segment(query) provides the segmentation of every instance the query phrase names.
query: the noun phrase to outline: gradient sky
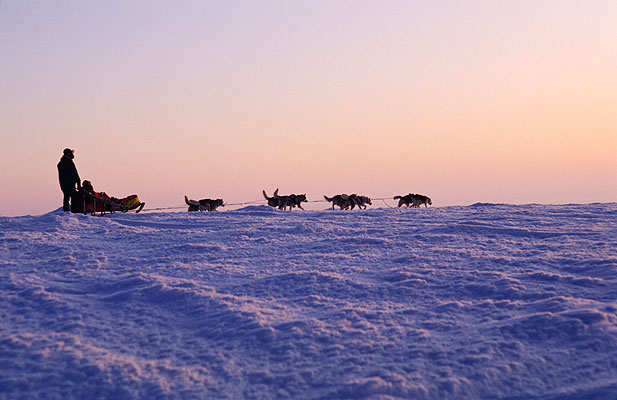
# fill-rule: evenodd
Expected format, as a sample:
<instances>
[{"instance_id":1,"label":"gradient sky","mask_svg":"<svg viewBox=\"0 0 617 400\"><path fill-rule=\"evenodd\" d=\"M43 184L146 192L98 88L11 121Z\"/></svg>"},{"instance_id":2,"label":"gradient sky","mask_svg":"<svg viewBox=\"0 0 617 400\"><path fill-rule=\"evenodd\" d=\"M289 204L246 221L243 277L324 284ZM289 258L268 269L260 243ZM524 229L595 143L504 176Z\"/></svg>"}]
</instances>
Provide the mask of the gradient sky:
<instances>
[{"instance_id":1,"label":"gradient sky","mask_svg":"<svg viewBox=\"0 0 617 400\"><path fill-rule=\"evenodd\" d=\"M488 202L561 204L617 201L617 1L286 1L94 1L0 0L0 215L42 214L62 206L56 166L64 147L74 147L80 178L92 180L95 188L119 197L135 193L151 207L182 206L184 193L193 198L222 197L229 203L261 199L261 190L306 193L311 200L347 191L381 198L412 192L428 194L437 206Z\"/></svg>"}]
</instances>

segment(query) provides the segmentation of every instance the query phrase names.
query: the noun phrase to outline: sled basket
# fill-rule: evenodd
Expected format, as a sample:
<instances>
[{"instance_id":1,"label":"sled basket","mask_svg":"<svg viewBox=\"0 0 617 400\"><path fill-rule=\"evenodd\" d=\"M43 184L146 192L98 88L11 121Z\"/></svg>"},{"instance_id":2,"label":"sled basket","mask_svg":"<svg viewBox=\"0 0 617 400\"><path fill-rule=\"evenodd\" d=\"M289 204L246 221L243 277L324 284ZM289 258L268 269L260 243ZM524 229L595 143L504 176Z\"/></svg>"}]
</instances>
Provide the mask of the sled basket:
<instances>
[{"instance_id":1,"label":"sled basket","mask_svg":"<svg viewBox=\"0 0 617 400\"><path fill-rule=\"evenodd\" d=\"M90 213L93 215L98 211L102 215L107 213L135 211L137 213L141 211L145 205L145 203L141 202L137 195L131 195L121 199L110 197L104 192L87 192L82 190L78 192L76 196L72 199L71 206L71 211L75 213L81 213L85 214Z\"/></svg>"}]
</instances>

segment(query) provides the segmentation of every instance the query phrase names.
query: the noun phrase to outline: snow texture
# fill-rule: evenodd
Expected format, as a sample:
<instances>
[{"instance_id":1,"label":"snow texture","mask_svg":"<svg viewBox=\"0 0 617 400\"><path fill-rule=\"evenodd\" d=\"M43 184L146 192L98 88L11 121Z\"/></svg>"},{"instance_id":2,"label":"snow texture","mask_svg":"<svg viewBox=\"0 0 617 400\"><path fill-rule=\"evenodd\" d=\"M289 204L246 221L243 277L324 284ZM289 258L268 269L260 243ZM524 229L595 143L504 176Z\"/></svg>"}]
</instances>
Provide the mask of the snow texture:
<instances>
[{"instance_id":1,"label":"snow texture","mask_svg":"<svg viewBox=\"0 0 617 400\"><path fill-rule=\"evenodd\" d=\"M0 399L26 398L65 399L195 399L199 398L304 399L617 399L617 203L580 205L512 205L476 204L472 206L412 209L375 208L362 211L278 211L261 205L230 211L206 213L151 213L98 216L70 215L57 211L44 215L0 219Z\"/></svg>"}]
</instances>

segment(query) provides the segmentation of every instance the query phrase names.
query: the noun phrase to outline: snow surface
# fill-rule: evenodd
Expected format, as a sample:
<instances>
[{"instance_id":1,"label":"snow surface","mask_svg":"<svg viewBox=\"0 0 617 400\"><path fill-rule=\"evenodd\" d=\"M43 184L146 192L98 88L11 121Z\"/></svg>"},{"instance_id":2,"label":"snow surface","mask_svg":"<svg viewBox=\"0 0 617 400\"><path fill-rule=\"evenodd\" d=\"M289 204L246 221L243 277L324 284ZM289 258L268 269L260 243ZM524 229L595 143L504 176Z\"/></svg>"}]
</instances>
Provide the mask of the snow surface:
<instances>
[{"instance_id":1,"label":"snow surface","mask_svg":"<svg viewBox=\"0 0 617 400\"><path fill-rule=\"evenodd\" d=\"M261 205L225 212L116 214L103 217L65 214L59 211L43 215L0 219L0 398L99 399L163 398L340 399L383 398L427 399L482 398L537 399L617 399L617 203L557 206L476 204L472 206L412 209L375 208L362 211L278 211Z\"/></svg>"}]
</instances>

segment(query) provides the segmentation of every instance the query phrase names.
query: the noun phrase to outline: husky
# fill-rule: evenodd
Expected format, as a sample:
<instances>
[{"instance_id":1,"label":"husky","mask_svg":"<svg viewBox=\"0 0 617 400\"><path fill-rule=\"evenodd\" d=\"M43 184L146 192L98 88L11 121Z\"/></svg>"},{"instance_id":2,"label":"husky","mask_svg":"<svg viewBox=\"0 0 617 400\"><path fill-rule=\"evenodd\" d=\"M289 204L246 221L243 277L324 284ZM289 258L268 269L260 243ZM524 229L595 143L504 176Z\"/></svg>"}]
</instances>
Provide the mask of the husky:
<instances>
[{"instance_id":1,"label":"husky","mask_svg":"<svg viewBox=\"0 0 617 400\"><path fill-rule=\"evenodd\" d=\"M303 210L304 210L300 203L307 202L306 194L302 194L298 195L294 194L289 195L279 196L280 204L279 209L285 210L288 206L290 211L296 206Z\"/></svg>"},{"instance_id":2,"label":"husky","mask_svg":"<svg viewBox=\"0 0 617 400\"><path fill-rule=\"evenodd\" d=\"M399 199L398 206L399 207L403 206L404 205L408 207L410 207L410 205L413 205L413 200L411 192L410 194L402 196L394 196L393 198L394 200Z\"/></svg>"},{"instance_id":3,"label":"husky","mask_svg":"<svg viewBox=\"0 0 617 400\"><path fill-rule=\"evenodd\" d=\"M372 201L369 197L360 195L353 194L349 196L349 197L352 202L351 208L353 209L355 205L359 207L361 209L366 209L368 205L372 205Z\"/></svg>"},{"instance_id":4,"label":"husky","mask_svg":"<svg viewBox=\"0 0 617 400\"><path fill-rule=\"evenodd\" d=\"M424 195L419 194L415 194L414 197L414 207L418 208L423 204L427 207L429 206L427 205L432 205L432 200L428 197Z\"/></svg>"},{"instance_id":5,"label":"husky","mask_svg":"<svg viewBox=\"0 0 617 400\"><path fill-rule=\"evenodd\" d=\"M325 200L332 203L332 210L336 206L340 207L341 210L353 210L357 206L362 209L366 209L368 205L372 204L370 197L353 194L349 195L345 194L339 194L330 198L324 195Z\"/></svg>"},{"instance_id":6,"label":"husky","mask_svg":"<svg viewBox=\"0 0 617 400\"><path fill-rule=\"evenodd\" d=\"M269 206L276 208L280 208L280 200L278 194L278 189L279 191L278 187L274 192L272 197L268 197L264 189L262 192L264 197L267 201Z\"/></svg>"},{"instance_id":7,"label":"husky","mask_svg":"<svg viewBox=\"0 0 617 400\"><path fill-rule=\"evenodd\" d=\"M288 195L278 195L278 187L274 192L272 197L268 197L264 189L262 192L264 197L268 202L268 205L272 207L278 208L280 210L286 210L288 206L291 211L294 207L298 207L303 210L304 210L300 203L307 202L306 194L302 194L298 195L294 194Z\"/></svg>"},{"instance_id":8,"label":"husky","mask_svg":"<svg viewBox=\"0 0 617 400\"><path fill-rule=\"evenodd\" d=\"M340 207L341 210L345 209L345 210L349 209L353 206L353 202L350 200L350 196L346 194L338 194L330 198L324 195L325 200L332 203L332 209L334 210L336 206Z\"/></svg>"},{"instance_id":9,"label":"husky","mask_svg":"<svg viewBox=\"0 0 617 400\"><path fill-rule=\"evenodd\" d=\"M210 199L192 200L185 195L185 203L189 206L188 209L189 212L194 211L215 211L219 207L224 207L225 205L223 199L218 199L214 200Z\"/></svg>"},{"instance_id":10,"label":"husky","mask_svg":"<svg viewBox=\"0 0 617 400\"><path fill-rule=\"evenodd\" d=\"M396 196L392 199L399 199L398 207L404 206L418 208L423 204L427 207L433 203L430 198L426 196L418 194L414 194L410 193L410 194L403 196Z\"/></svg>"}]
</instances>

